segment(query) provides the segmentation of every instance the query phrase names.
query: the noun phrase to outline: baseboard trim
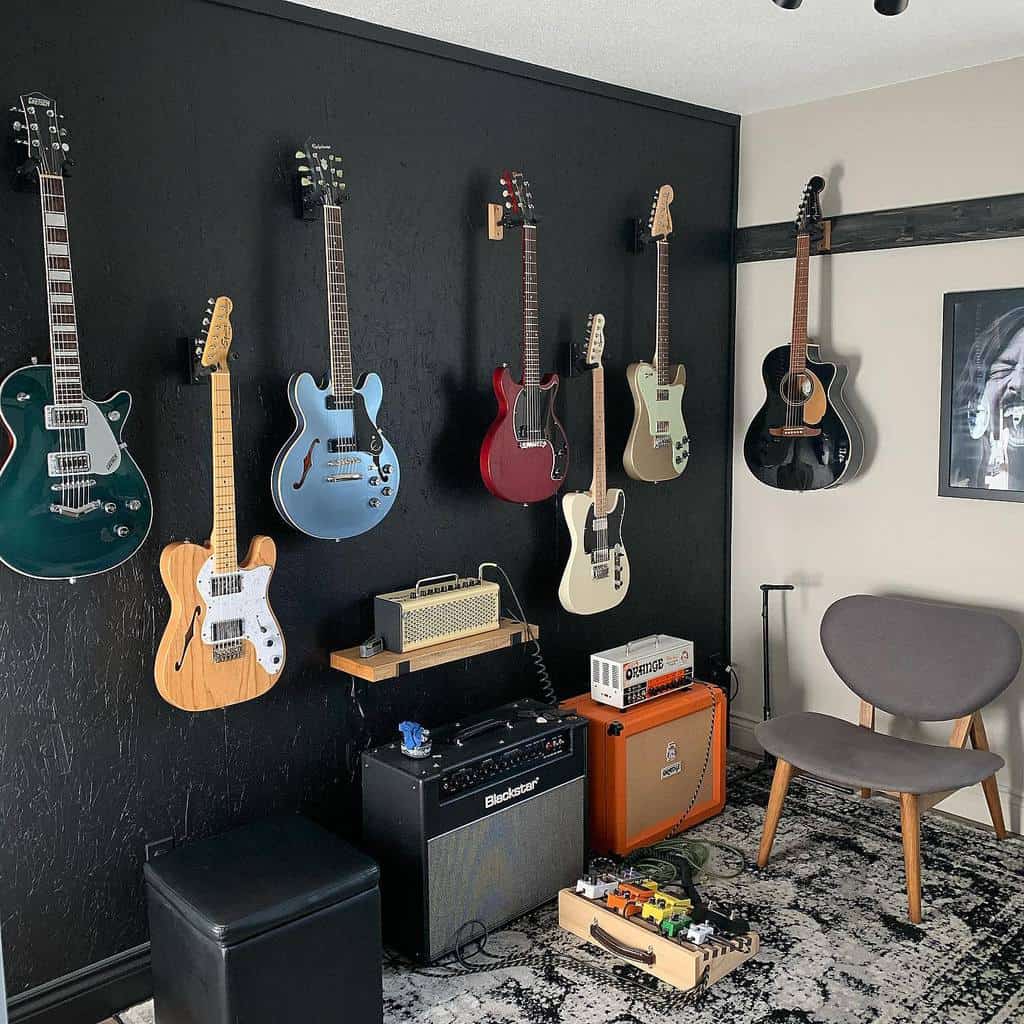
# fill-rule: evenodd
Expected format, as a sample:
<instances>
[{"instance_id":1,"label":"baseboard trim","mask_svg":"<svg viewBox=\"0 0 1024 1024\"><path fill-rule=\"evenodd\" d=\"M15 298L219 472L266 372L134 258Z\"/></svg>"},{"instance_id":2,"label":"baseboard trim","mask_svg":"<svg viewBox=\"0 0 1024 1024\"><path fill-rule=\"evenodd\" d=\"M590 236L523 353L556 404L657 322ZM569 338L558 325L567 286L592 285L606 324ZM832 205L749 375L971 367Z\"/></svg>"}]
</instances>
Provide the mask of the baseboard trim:
<instances>
[{"instance_id":1,"label":"baseboard trim","mask_svg":"<svg viewBox=\"0 0 1024 1024\"><path fill-rule=\"evenodd\" d=\"M982 825L991 826L991 820L981 787L974 786L957 792L936 806L936 810ZM731 745L740 750L760 755L762 750L754 735L754 730L761 720L733 712L731 714ZM1012 833L1024 834L1024 794L1000 784L999 789L1007 826Z\"/></svg>"},{"instance_id":2,"label":"baseboard trim","mask_svg":"<svg viewBox=\"0 0 1024 1024\"><path fill-rule=\"evenodd\" d=\"M118 1012L149 999L152 994L149 943L145 943L14 996L8 1002L9 1024L95 1024Z\"/></svg>"}]
</instances>

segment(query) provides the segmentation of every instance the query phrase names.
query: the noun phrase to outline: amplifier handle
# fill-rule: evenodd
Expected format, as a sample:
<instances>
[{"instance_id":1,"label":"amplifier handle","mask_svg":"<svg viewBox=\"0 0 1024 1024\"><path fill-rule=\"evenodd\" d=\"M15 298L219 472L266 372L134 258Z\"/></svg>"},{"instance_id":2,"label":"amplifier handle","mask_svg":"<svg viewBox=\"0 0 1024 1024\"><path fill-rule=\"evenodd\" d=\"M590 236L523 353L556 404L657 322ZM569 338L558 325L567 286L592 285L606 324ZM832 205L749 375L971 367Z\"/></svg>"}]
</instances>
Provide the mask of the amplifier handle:
<instances>
[{"instance_id":1,"label":"amplifier handle","mask_svg":"<svg viewBox=\"0 0 1024 1024\"><path fill-rule=\"evenodd\" d=\"M465 727L451 737L450 742L461 746L465 741L500 728L508 728L512 724L506 719L488 719L473 725Z\"/></svg>"},{"instance_id":2,"label":"amplifier handle","mask_svg":"<svg viewBox=\"0 0 1024 1024\"><path fill-rule=\"evenodd\" d=\"M442 580L451 579L457 580L459 578L457 572L453 572L420 579L416 581L415 588L415 595L420 597L420 590L422 585Z\"/></svg>"},{"instance_id":3,"label":"amplifier handle","mask_svg":"<svg viewBox=\"0 0 1024 1024\"><path fill-rule=\"evenodd\" d=\"M652 640L655 642L654 647L659 646L660 640L660 634L652 634L627 643L626 646L626 654L628 655L632 647L645 643Z\"/></svg>"},{"instance_id":4,"label":"amplifier handle","mask_svg":"<svg viewBox=\"0 0 1024 1024\"><path fill-rule=\"evenodd\" d=\"M655 965L656 957L652 949L645 950L627 945L617 939L599 926L595 920L591 923L589 931L591 936L597 943L610 952L624 959L631 960L650 966Z\"/></svg>"}]
</instances>

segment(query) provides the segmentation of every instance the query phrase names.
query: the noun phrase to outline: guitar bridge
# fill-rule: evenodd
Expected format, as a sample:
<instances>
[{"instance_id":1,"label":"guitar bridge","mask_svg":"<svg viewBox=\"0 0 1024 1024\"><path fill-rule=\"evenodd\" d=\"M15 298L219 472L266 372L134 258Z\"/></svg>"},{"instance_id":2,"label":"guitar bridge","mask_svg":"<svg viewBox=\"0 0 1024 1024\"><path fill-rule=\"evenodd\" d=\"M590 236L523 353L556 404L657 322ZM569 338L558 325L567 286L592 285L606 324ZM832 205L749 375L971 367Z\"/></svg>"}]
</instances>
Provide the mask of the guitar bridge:
<instances>
[{"instance_id":1,"label":"guitar bridge","mask_svg":"<svg viewBox=\"0 0 1024 1024\"><path fill-rule=\"evenodd\" d=\"M87 514L101 507L102 503L98 500L94 500L81 506L73 507L54 503L49 506L49 512L71 518L77 518Z\"/></svg>"}]
</instances>

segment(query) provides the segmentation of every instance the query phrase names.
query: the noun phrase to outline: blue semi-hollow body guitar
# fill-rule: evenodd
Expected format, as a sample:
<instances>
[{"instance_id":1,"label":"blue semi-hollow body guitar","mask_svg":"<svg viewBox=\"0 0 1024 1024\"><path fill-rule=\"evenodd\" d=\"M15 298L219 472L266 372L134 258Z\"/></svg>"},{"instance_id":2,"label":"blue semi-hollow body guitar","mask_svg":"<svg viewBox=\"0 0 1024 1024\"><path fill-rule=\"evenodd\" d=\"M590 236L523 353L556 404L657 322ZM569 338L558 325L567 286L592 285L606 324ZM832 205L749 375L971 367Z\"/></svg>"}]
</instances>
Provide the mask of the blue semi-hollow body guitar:
<instances>
[{"instance_id":1,"label":"blue semi-hollow body guitar","mask_svg":"<svg viewBox=\"0 0 1024 1024\"><path fill-rule=\"evenodd\" d=\"M327 301L332 373L321 387L308 372L294 375L289 382L288 397L297 425L275 460L270 487L279 514L291 525L314 538L341 540L362 534L380 523L393 506L399 487L399 466L396 454L377 424L384 389L378 375L370 372L353 384L340 203L345 196L340 160L328 147L311 139L296 155L299 161L299 192L304 216L322 205L324 220Z\"/></svg>"},{"instance_id":2,"label":"blue semi-hollow body guitar","mask_svg":"<svg viewBox=\"0 0 1024 1024\"><path fill-rule=\"evenodd\" d=\"M389 512L399 485L399 464L394 450L375 425L384 389L376 373L367 374L353 390L351 408L334 408L330 384L320 388L309 373L294 374L288 386L289 401L296 420L296 429L278 455L273 468L272 493L277 510L286 521L308 535L325 539L341 539L360 535L377 525Z\"/></svg>"}]
</instances>

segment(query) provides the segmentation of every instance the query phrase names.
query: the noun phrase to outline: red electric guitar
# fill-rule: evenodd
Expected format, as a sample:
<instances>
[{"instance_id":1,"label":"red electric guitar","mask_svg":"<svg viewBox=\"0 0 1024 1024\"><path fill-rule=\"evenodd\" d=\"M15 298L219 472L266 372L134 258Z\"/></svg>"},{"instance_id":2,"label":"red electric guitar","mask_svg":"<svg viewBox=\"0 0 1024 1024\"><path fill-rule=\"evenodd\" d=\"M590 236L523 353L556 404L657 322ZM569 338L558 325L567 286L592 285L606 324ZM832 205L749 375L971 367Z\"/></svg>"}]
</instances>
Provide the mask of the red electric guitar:
<instances>
[{"instance_id":1,"label":"red electric guitar","mask_svg":"<svg viewBox=\"0 0 1024 1024\"><path fill-rule=\"evenodd\" d=\"M501 179L505 210L501 223L504 228L522 228L522 377L515 383L506 363L494 370L492 381L498 404L498 414L486 435L480 451L480 467L483 480L492 494L506 501L525 504L541 501L554 495L563 485L568 467L569 451L566 434L553 409L559 380L554 373L541 376L539 366L538 285L536 254L537 226L532 195L522 173L505 171Z\"/></svg>"}]
</instances>

